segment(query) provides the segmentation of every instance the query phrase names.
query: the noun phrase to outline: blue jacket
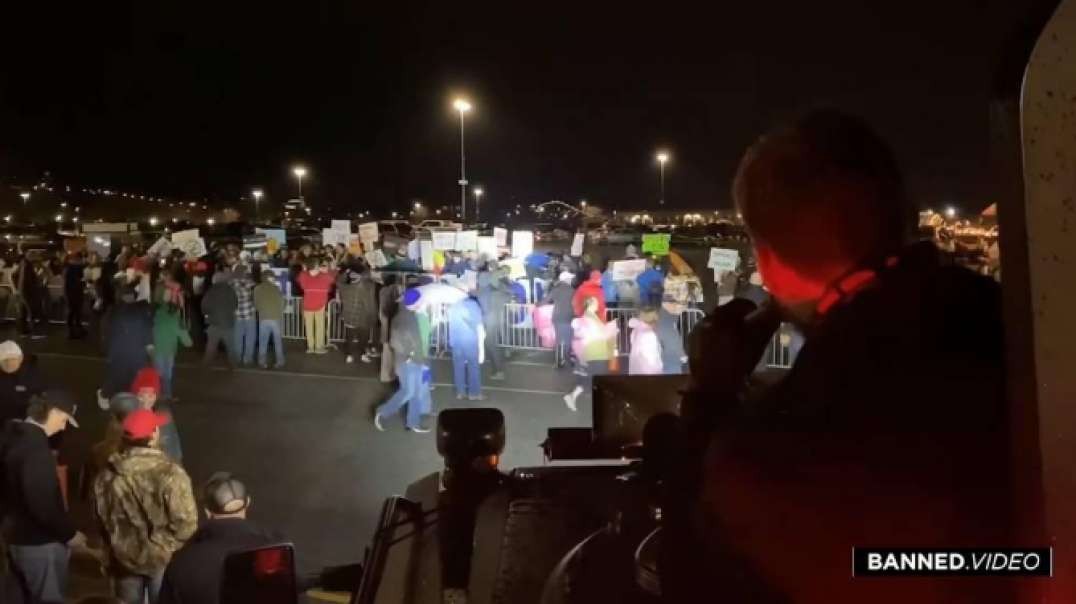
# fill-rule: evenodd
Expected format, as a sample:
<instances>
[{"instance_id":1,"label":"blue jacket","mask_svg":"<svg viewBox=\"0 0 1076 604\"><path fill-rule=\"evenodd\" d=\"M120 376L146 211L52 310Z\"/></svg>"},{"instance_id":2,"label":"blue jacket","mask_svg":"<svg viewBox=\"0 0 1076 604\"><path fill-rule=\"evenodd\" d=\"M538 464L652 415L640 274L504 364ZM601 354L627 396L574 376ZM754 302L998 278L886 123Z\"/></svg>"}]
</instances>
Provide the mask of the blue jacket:
<instances>
[{"instance_id":1,"label":"blue jacket","mask_svg":"<svg viewBox=\"0 0 1076 604\"><path fill-rule=\"evenodd\" d=\"M637 283L639 287L640 303L645 306L655 306L661 303L663 292L664 275L657 268L649 268L637 277Z\"/></svg>"},{"instance_id":2,"label":"blue jacket","mask_svg":"<svg viewBox=\"0 0 1076 604\"><path fill-rule=\"evenodd\" d=\"M472 297L468 297L448 307L447 316L449 327L449 343L452 348L472 348L477 349L478 341L478 327L483 325L483 317L481 308L477 300Z\"/></svg>"},{"instance_id":3,"label":"blue jacket","mask_svg":"<svg viewBox=\"0 0 1076 604\"><path fill-rule=\"evenodd\" d=\"M613 280L612 269L608 269L602 273L601 284L607 305L614 305L618 300L616 282Z\"/></svg>"}]
</instances>

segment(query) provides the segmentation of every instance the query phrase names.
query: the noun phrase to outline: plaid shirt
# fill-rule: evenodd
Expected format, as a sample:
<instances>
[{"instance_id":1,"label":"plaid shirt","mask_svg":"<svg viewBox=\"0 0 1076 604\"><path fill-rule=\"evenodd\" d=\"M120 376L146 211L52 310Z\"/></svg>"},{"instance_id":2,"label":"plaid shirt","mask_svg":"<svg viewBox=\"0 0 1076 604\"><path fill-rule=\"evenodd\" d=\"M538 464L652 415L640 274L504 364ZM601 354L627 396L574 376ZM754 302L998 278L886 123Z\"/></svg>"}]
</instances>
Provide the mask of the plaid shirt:
<instances>
[{"instance_id":1,"label":"plaid shirt","mask_svg":"<svg viewBox=\"0 0 1076 604\"><path fill-rule=\"evenodd\" d=\"M255 318L255 307L252 294L253 283L249 279L243 278L236 278L231 281L232 286L236 293L238 303L236 311L236 320L249 320Z\"/></svg>"}]
</instances>

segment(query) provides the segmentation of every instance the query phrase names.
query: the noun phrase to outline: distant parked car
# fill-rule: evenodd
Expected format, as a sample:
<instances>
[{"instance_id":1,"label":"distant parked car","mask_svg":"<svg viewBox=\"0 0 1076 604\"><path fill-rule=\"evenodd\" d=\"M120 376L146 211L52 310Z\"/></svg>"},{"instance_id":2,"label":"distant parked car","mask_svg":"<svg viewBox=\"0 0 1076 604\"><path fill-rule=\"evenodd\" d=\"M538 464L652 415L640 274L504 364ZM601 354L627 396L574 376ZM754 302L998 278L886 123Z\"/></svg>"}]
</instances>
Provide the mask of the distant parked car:
<instances>
[{"instance_id":1,"label":"distant parked car","mask_svg":"<svg viewBox=\"0 0 1076 604\"><path fill-rule=\"evenodd\" d=\"M625 245L631 243L640 243L642 238L642 233L639 229L621 228L608 230L603 241L608 244L619 245Z\"/></svg>"}]
</instances>

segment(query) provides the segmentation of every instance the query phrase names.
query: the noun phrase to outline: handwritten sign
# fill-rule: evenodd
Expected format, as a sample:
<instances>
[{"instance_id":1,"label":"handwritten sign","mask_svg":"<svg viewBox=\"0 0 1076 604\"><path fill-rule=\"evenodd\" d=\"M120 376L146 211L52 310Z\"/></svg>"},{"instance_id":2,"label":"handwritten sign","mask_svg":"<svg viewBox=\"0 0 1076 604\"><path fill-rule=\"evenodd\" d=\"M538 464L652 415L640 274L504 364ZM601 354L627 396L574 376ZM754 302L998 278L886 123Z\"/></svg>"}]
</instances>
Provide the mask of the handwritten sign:
<instances>
[{"instance_id":1,"label":"handwritten sign","mask_svg":"<svg viewBox=\"0 0 1076 604\"><path fill-rule=\"evenodd\" d=\"M162 236L151 246L147 252L149 255L158 256L158 257L167 255L173 248L172 244L166 237Z\"/></svg>"},{"instance_id":2,"label":"handwritten sign","mask_svg":"<svg viewBox=\"0 0 1076 604\"><path fill-rule=\"evenodd\" d=\"M468 251L473 251L477 249L477 243L478 233L475 229L468 231L460 231L456 233L456 250L467 252Z\"/></svg>"},{"instance_id":3,"label":"handwritten sign","mask_svg":"<svg viewBox=\"0 0 1076 604\"><path fill-rule=\"evenodd\" d=\"M634 259L632 260L626 260L616 261L612 263L612 277L614 281L628 281L635 280L640 274L646 270L646 259Z\"/></svg>"},{"instance_id":4,"label":"handwritten sign","mask_svg":"<svg viewBox=\"0 0 1076 604\"><path fill-rule=\"evenodd\" d=\"M351 232L351 220L339 220L335 219L331 221L331 228L338 231L347 233Z\"/></svg>"},{"instance_id":5,"label":"handwritten sign","mask_svg":"<svg viewBox=\"0 0 1076 604\"><path fill-rule=\"evenodd\" d=\"M377 241L379 237L378 222L370 222L368 223L359 224L359 235L361 240L365 242L368 241Z\"/></svg>"},{"instance_id":6,"label":"handwritten sign","mask_svg":"<svg viewBox=\"0 0 1076 604\"><path fill-rule=\"evenodd\" d=\"M334 245L341 244L345 246L349 245L349 233L332 229L322 229L322 245Z\"/></svg>"},{"instance_id":7,"label":"handwritten sign","mask_svg":"<svg viewBox=\"0 0 1076 604\"><path fill-rule=\"evenodd\" d=\"M739 251L734 249L715 248L711 248L707 267L719 271L726 271L735 270L739 264Z\"/></svg>"},{"instance_id":8,"label":"handwritten sign","mask_svg":"<svg viewBox=\"0 0 1076 604\"><path fill-rule=\"evenodd\" d=\"M519 258L524 258L532 253L533 249L533 233L530 231L513 231L512 236L512 256Z\"/></svg>"},{"instance_id":9,"label":"handwritten sign","mask_svg":"<svg viewBox=\"0 0 1076 604\"><path fill-rule=\"evenodd\" d=\"M177 243L173 242L176 248L180 249L188 258L200 258L208 253L204 240L200 237L196 237L192 239L188 238Z\"/></svg>"},{"instance_id":10,"label":"handwritten sign","mask_svg":"<svg viewBox=\"0 0 1076 604\"><path fill-rule=\"evenodd\" d=\"M671 235L667 233L648 233L642 235L642 249L643 253L649 253L658 256L668 255Z\"/></svg>"},{"instance_id":11,"label":"handwritten sign","mask_svg":"<svg viewBox=\"0 0 1076 604\"><path fill-rule=\"evenodd\" d=\"M172 241L174 245L178 246L184 242L190 240L199 239L200 235L199 230L196 228L182 231L178 231L172 234Z\"/></svg>"},{"instance_id":12,"label":"handwritten sign","mask_svg":"<svg viewBox=\"0 0 1076 604\"><path fill-rule=\"evenodd\" d=\"M585 239L585 233L575 233L570 252L570 255L574 257L578 257L582 256Z\"/></svg>"},{"instance_id":13,"label":"handwritten sign","mask_svg":"<svg viewBox=\"0 0 1076 604\"><path fill-rule=\"evenodd\" d=\"M508 247L508 233L507 229L496 227L493 229L495 242L497 247L501 248Z\"/></svg>"},{"instance_id":14,"label":"handwritten sign","mask_svg":"<svg viewBox=\"0 0 1076 604\"><path fill-rule=\"evenodd\" d=\"M436 231L432 233L431 232L433 249L440 251L451 250L456 249L456 237L457 233L453 231L444 232L442 231Z\"/></svg>"},{"instance_id":15,"label":"handwritten sign","mask_svg":"<svg viewBox=\"0 0 1076 604\"><path fill-rule=\"evenodd\" d=\"M479 236L477 239L477 251L480 258L492 259L496 259L498 255L498 248L495 237L489 236Z\"/></svg>"}]
</instances>

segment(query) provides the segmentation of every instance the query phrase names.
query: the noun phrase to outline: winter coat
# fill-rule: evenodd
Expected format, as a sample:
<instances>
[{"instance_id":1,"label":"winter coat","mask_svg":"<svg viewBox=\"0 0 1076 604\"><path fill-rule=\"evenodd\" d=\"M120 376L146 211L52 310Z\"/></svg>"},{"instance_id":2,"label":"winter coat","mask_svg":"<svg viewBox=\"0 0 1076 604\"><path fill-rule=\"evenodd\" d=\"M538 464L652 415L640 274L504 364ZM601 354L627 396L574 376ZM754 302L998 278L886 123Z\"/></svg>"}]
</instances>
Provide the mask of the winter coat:
<instances>
[{"instance_id":1,"label":"winter coat","mask_svg":"<svg viewBox=\"0 0 1076 604\"><path fill-rule=\"evenodd\" d=\"M683 363L682 359L685 355L683 344L683 337L679 330L679 316L671 313L661 307L659 311L658 322L655 329L661 351L661 357L664 374L679 374L684 373Z\"/></svg>"},{"instance_id":2,"label":"winter coat","mask_svg":"<svg viewBox=\"0 0 1076 604\"><path fill-rule=\"evenodd\" d=\"M484 277L480 273L479 278L479 288L477 297L483 312L484 322L488 333L499 333L499 327L505 320L505 306L512 301L512 294L504 280L493 276Z\"/></svg>"},{"instance_id":3,"label":"winter coat","mask_svg":"<svg viewBox=\"0 0 1076 604\"><path fill-rule=\"evenodd\" d=\"M13 373L8 373L0 370L0 428L9 420L25 418L30 397L45 390L44 380L37 366L37 356L25 352L24 358L19 370Z\"/></svg>"},{"instance_id":4,"label":"winter coat","mask_svg":"<svg viewBox=\"0 0 1076 604\"><path fill-rule=\"evenodd\" d=\"M574 295L572 301L574 312L577 317L582 317L584 312L584 303L586 298L593 297L598 300L597 316L603 320L606 318L606 308L604 295L601 283L601 274L597 271L592 271L589 279L579 286Z\"/></svg>"},{"instance_id":5,"label":"winter coat","mask_svg":"<svg viewBox=\"0 0 1076 604\"><path fill-rule=\"evenodd\" d=\"M5 425L0 440L0 458L2 465L0 493L5 530L3 540L12 545L40 545L50 543L66 543L75 535L76 529L65 507L57 475L55 460L49 446L48 438L41 427L21 420L12 420Z\"/></svg>"},{"instance_id":6,"label":"winter coat","mask_svg":"<svg viewBox=\"0 0 1076 604\"><path fill-rule=\"evenodd\" d=\"M552 321L559 324L570 323L575 316L573 304L573 297L574 293L570 285L563 282L558 282L554 284L546 298L545 303L554 305L552 317Z\"/></svg>"},{"instance_id":7,"label":"winter coat","mask_svg":"<svg viewBox=\"0 0 1076 604\"><path fill-rule=\"evenodd\" d=\"M641 306L656 306L661 303L664 284L664 276L661 271L655 268L649 268L637 277L637 282L639 290L639 298Z\"/></svg>"},{"instance_id":8,"label":"winter coat","mask_svg":"<svg viewBox=\"0 0 1076 604\"><path fill-rule=\"evenodd\" d=\"M637 318L631 318L628 323L628 327L632 330L631 336L628 374L633 375L654 375L663 373L662 354L658 336L653 327L644 321Z\"/></svg>"},{"instance_id":9,"label":"winter coat","mask_svg":"<svg viewBox=\"0 0 1076 604\"><path fill-rule=\"evenodd\" d=\"M373 281L364 276L354 283L348 283L344 280L339 281L337 287L340 300L340 310L343 324L350 327L363 327L368 329L372 327L377 319L376 287Z\"/></svg>"},{"instance_id":10,"label":"winter coat","mask_svg":"<svg viewBox=\"0 0 1076 604\"><path fill-rule=\"evenodd\" d=\"M159 449L143 447L131 447L111 456L104 470L94 481L94 513L101 526L114 571L151 575L163 571L171 557L196 530L198 516L190 479L186 472Z\"/></svg>"},{"instance_id":11,"label":"winter coat","mask_svg":"<svg viewBox=\"0 0 1076 604\"><path fill-rule=\"evenodd\" d=\"M278 286L274 282L264 281L255 287L253 291L253 298L257 314L260 321L273 321L282 322L285 302L283 295Z\"/></svg>"},{"instance_id":12,"label":"winter coat","mask_svg":"<svg viewBox=\"0 0 1076 604\"><path fill-rule=\"evenodd\" d=\"M249 520L237 518L209 519L172 557L165 572L159 599L159 604L217 604L220 600L220 585L225 560L230 552L258 547L286 541L282 536L262 529Z\"/></svg>"},{"instance_id":13,"label":"winter coat","mask_svg":"<svg viewBox=\"0 0 1076 604\"><path fill-rule=\"evenodd\" d=\"M409 360L420 363L425 363L429 347L429 333L428 320L423 313L416 313L401 305L392 320L391 327L390 345L396 357L397 366ZM423 330L421 323L425 319L427 327Z\"/></svg>"},{"instance_id":14,"label":"winter coat","mask_svg":"<svg viewBox=\"0 0 1076 604\"><path fill-rule=\"evenodd\" d=\"M136 364L147 359L147 348L153 341L153 310L147 301L130 303L121 303L113 307L110 311L107 334L107 355L110 362L129 362Z\"/></svg>"},{"instance_id":15,"label":"winter coat","mask_svg":"<svg viewBox=\"0 0 1076 604\"><path fill-rule=\"evenodd\" d=\"M483 326L483 319L481 309L476 299L472 297L467 297L449 306L446 313L449 325L449 343L452 348L473 348L477 351L478 339L478 329Z\"/></svg>"},{"instance_id":16,"label":"winter coat","mask_svg":"<svg viewBox=\"0 0 1076 604\"><path fill-rule=\"evenodd\" d=\"M399 299L402 294L402 289L400 285L396 284L383 286L378 294L378 316L382 326L381 333L381 339L382 343L390 343L391 323L392 319L397 313L399 306Z\"/></svg>"},{"instance_id":17,"label":"winter coat","mask_svg":"<svg viewBox=\"0 0 1076 604\"><path fill-rule=\"evenodd\" d=\"M154 355L163 358L175 358L180 344L186 347L192 347L192 340L187 330L181 323L181 317L178 309L171 309L165 305L160 305L154 314L153 337Z\"/></svg>"},{"instance_id":18,"label":"winter coat","mask_svg":"<svg viewBox=\"0 0 1076 604\"><path fill-rule=\"evenodd\" d=\"M201 307L207 318L208 326L230 331L234 327L236 318L236 311L238 304L238 298L234 288L227 282L221 282L212 285L203 297Z\"/></svg>"}]
</instances>

